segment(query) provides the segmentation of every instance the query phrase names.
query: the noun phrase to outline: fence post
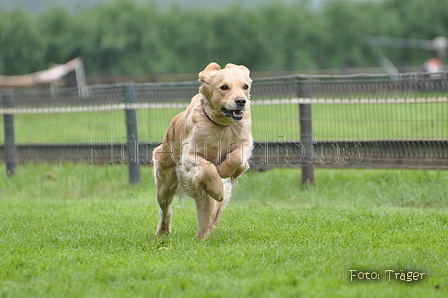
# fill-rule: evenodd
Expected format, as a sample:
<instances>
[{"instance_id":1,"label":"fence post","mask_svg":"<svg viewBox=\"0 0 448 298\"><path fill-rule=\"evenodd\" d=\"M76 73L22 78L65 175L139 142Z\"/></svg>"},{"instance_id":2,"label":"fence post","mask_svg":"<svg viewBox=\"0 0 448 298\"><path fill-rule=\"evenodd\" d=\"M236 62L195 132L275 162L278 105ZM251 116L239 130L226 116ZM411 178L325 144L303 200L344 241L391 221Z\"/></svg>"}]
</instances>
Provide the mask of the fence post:
<instances>
[{"instance_id":1,"label":"fence post","mask_svg":"<svg viewBox=\"0 0 448 298\"><path fill-rule=\"evenodd\" d=\"M16 156L15 138L14 131L14 114L3 114L4 129L5 159L6 169L6 173L8 177L10 177L15 174L16 170L17 157ZM13 95L12 90L8 90L0 93L0 99L3 108L13 108Z\"/></svg>"},{"instance_id":2,"label":"fence post","mask_svg":"<svg viewBox=\"0 0 448 298\"><path fill-rule=\"evenodd\" d=\"M302 147L303 145L304 154L301 167L302 167L302 186L305 186L307 184L314 185L314 166L313 151L312 124L312 120L311 103L304 103L299 105L300 131ZM311 90L310 79L307 77L298 77L299 91L299 98L311 98Z\"/></svg>"},{"instance_id":3,"label":"fence post","mask_svg":"<svg viewBox=\"0 0 448 298\"><path fill-rule=\"evenodd\" d=\"M133 83L128 83L124 85L124 101L126 105L125 110L125 115L127 134L127 155L129 167L129 183L131 184L140 183L140 173L139 154L138 150L139 144L138 140L137 125L136 109L128 106L128 104L132 104L136 103L135 89Z\"/></svg>"}]
</instances>

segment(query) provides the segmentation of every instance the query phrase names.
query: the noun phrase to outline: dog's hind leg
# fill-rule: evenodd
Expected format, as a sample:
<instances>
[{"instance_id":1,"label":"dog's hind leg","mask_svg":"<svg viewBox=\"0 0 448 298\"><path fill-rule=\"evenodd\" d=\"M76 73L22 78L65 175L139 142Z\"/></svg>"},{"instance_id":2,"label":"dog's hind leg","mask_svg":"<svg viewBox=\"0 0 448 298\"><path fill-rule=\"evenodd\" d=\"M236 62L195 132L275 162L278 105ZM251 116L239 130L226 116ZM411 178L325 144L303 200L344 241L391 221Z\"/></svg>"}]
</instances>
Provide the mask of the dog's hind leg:
<instances>
[{"instance_id":1,"label":"dog's hind leg","mask_svg":"<svg viewBox=\"0 0 448 298\"><path fill-rule=\"evenodd\" d=\"M198 230L196 236L196 238L204 240L208 237L212 229L213 224L216 217L216 213L218 208L219 202L207 196L200 196L195 198L196 202L197 214L198 226Z\"/></svg>"},{"instance_id":2,"label":"dog's hind leg","mask_svg":"<svg viewBox=\"0 0 448 298\"><path fill-rule=\"evenodd\" d=\"M157 195L157 201L160 207L160 217L157 232L158 235L165 233L171 233L171 227L172 209L171 205L173 198L176 193L178 184L178 180L176 172L176 167L175 163L170 160L169 162L164 162L164 160L154 158L154 173L157 190L156 197ZM160 147L155 149L155 153L154 155L155 157Z\"/></svg>"},{"instance_id":3,"label":"dog's hind leg","mask_svg":"<svg viewBox=\"0 0 448 298\"><path fill-rule=\"evenodd\" d=\"M231 195L232 185L229 179L223 179L224 191L224 199L220 202L217 205L217 206L211 228L213 229L217 227L219 220L220 216L226 205L230 199Z\"/></svg>"},{"instance_id":4,"label":"dog's hind leg","mask_svg":"<svg viewBox=\"0 0 448 298\"><path fill-rule=\"evenodd\" d=\"M171 227L172 209L171 205L172 201L177 189L177 177L176 172L174 168L170 168L166 169L158 169L155 174L156 178L157 194L157 201L160 207L160 217L158 226L157 230L157 234L171 233Z\"/></svg>"},{"instance_id":5,"label":"dog's hind leg","mask_svg":"<svg viewBox=\"0 0 448 298\"><path fill-rule=\"evenodd\" d=\"M205 240L209 235L212 230L218 225L219 218L227 203L230 199L231 188L232 186L229 181L224 181L224 199L219 202L211 198L207 195L198 196L195 200L196 200L197 215L198 223L198 230L196 236L197 238Z\"/></svg>"}]
</instances>

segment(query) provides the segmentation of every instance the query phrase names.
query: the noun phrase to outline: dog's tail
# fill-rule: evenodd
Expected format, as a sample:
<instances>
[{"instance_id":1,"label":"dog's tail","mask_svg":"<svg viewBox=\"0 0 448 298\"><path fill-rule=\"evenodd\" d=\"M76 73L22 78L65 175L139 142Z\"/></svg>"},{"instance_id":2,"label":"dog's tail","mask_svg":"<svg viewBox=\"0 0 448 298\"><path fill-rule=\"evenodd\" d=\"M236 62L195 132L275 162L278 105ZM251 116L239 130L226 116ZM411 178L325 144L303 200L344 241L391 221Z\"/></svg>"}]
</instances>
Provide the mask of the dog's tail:
<instances>
[{"instance_id":1,"label":"dog's tail","mask_svg":"<svg viewBox=\"0 0 448 298\"><path fill-rule=\"evenodd\" d=\"M232 186L233 188L233 181L229 178L222 179L222 180L224 188L224 199L223 201L225 202L223 208L224 208L226 203L230 200L231 196Z\"/></svg>"},{"instance_id":2,"label":"dog's tail","mask_svg":"<svg viewBox=\"0 0 448 298\"><path fill-rule=\"evenodd\" d=\"M190 195L188 191L188 185L186 181L184 179L180 170L178 169L176 169L178 179L178 183L177 192L176 194L181 202L185 200L190 197Z\"/></svg>"}]
</instances>

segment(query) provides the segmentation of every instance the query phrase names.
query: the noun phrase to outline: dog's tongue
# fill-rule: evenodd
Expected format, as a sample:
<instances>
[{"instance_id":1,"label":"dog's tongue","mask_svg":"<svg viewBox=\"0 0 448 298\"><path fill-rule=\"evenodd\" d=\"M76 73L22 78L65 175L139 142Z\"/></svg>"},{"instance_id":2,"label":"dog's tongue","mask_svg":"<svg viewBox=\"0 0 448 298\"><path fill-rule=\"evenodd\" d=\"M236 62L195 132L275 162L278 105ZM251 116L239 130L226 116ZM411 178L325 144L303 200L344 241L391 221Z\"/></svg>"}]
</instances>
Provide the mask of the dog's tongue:
<instances>
[{"instance_id":1,"label":"dog's tongue","mask_svg":"<svg viewBox=\"0 0 448 298\"><path fill-rule=\"evenodd\" d=\"M236 115L242 115L242 111L240 110L235 110L232 112Z\"/></svg>"}]
</instances>

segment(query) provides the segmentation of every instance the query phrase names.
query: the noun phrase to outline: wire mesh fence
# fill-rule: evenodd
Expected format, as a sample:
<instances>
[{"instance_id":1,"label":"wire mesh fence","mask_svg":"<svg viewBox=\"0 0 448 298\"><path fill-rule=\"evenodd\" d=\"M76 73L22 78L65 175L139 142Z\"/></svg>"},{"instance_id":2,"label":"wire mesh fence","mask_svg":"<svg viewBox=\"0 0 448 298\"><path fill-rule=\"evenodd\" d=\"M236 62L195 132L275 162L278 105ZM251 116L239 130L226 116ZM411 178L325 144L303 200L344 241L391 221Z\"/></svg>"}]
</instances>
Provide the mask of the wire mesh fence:
<instances>
[{"instance_id":1,"label":"wire mesh fence","mask_svg":"<svg viewBox=\"0 0 448 298\"><path fill-rule=\"evenodd\" d=\"M284 167L297 167L305 162L324 167L381 167L436 168L448 169L448 126L447 73L431 74L412 73L397 75L315 76L293 76L254 80L252 90L252 101L253 135L255 140L252 167L259 168ZM199 82L132 84L135 95L134 102L126 102L126 84L91 86L81 92L76 87L50 90L36 89L1 91L1 114L14 116L16 155L19 162L47 160L71 160L93 163L105 162L116 163L129 161L125 150L130 137L126 129L125 110L136 110L137 122L139 163L151 164L151 150L161 141L172 118L186 107L199 88ZM301 120L309 120L312 124L312 159L304 160L304 145L300 126ZM300 119L300 105L311 105L311 115L306 119ZM0 134L0 155L5 155L5 129ZM2 116L2 124L6 129L8 125Z\"/></svg>"}]
</instances>

